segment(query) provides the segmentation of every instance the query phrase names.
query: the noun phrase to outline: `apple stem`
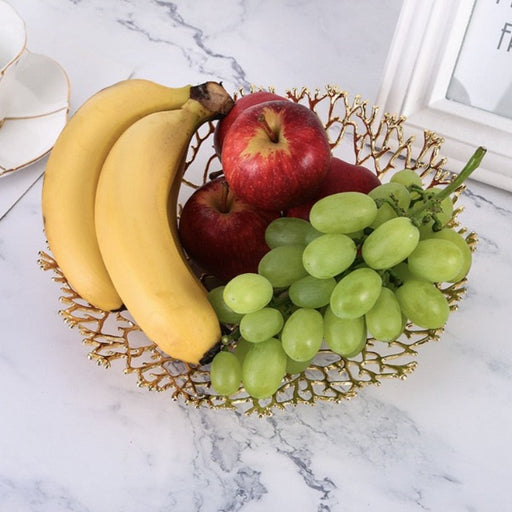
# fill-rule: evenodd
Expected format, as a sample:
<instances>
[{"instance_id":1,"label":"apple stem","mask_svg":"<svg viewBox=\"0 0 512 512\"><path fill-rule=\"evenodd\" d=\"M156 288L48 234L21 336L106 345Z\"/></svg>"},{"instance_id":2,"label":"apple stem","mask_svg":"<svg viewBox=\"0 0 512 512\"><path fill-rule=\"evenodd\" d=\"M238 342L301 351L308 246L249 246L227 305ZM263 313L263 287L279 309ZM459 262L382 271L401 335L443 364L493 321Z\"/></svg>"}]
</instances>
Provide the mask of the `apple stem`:
<instances>
[{"instance_id":1,"label":"apple stem","mask_svg":"<svg viewBox=\"0 0 512 512\"><path fill-rule=\"evenodd\" d=\"M223 170L217 170L219 171L214 171L209 174L208 176L210 180L214 180L219 177L223 175L224 174Z\"/></svg>"},{"instance_id":2,"label":"apple stem","mask_svg":"<svg viewBox=\"0 0 512 512\"><path fill-rule=\"evenodd\" d=\"M222 194L221 198L220 211L223 213L227 213L229 212L228 203L229 189L229 185L226 180L222 180Z\"/></svg>"},{"instance_id":3,"label":"apple stem","mask_svg":"<svg viewBox=\"0 0 512 512\"><path fill-rule=\"evenodd\" d=\"M268 136L271 141L275 143L277 143L279 139L279 138L278 134L273 131L263 113L261 113L258 117L258 122L260 122L265 132Z\"/></svg>"}]
</instances>

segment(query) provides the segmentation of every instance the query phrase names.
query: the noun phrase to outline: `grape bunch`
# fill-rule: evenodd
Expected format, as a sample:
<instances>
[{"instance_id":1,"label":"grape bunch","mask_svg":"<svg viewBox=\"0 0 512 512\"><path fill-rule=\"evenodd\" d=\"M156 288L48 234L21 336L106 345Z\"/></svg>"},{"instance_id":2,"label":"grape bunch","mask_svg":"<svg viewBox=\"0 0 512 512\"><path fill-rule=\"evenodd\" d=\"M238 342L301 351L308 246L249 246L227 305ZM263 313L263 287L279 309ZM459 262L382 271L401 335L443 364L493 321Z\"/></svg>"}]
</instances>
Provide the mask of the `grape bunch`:
<instances>
[{"instance_id":1,"label":"grape bunch","mask_svg":"<svg viewBox=\"0 0 512 512\"><path fill-rule=\"evenodd\" d=\"M354 357L364 349L369 336L382 342L392 342L402 334L408 322L425 329L443 328L449 316L449 302L438 285L458 282L466 276L472 264L472 252L464 237L448 225L453 216L452 193L465 177L463 173L445 188L424 188L421 179L413 170L403 169L368 194L357 192L342 192L325 197L314 204L308 221L292 217L278 217L267 226L265 238L270 250L260 261L257 273L241 274L209 292L209 297L221 323L230 326L230 335L225 337L225 347L213 358L210 375L213 389L221 395L232 395L242 386L249 395L257 399L270 397L278 390L286 374L300 373L308 367L323 345L345 358Z\"/></svg>"}]
</instances>

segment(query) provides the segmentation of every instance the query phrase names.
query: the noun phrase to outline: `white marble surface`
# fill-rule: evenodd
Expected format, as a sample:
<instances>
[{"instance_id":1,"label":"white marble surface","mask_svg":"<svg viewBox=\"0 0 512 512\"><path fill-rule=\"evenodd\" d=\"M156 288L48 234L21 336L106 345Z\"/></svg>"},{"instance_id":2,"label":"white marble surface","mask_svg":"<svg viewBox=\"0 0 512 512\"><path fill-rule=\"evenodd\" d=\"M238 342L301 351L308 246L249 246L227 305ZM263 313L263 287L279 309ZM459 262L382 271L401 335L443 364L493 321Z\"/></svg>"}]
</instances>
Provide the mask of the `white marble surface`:
<instances>
[{"instance_id":1,"label":"white marble surface","mask_svg":"<svg viewBox=\"0 0 512 512\"><path fill-rule=\"evenodd\" d=\"M162 394L136 388L134 377L124 375L120 367L100 368L87 359L87 349L57 314L59 289L37 265L37 252L44 247L40 203L41 183L39 179L0 221L0 512L274 511L416 511L485 512L510 510L512 399L512 349L510 344L512 207L511 194L471 181L462 199L465 209L460 220L480 237L466 295L439 342L421 347L418 368L406 381L388 380L379 387L367 388L351 402L292 408L268 418L188 407ZM373 101L376 94L400 0L261 1L234 0L174 2L142 0L11 0L27 23L28 47L60 61L70 76L72 111L89 95L111 82L130 76L144 76L173 85L215 78L232 88L251 83L282 88L296 85L321 86L330 82ZM44 160L29 168L34 175L44 170Z\"/></svg>"}]
</instances>

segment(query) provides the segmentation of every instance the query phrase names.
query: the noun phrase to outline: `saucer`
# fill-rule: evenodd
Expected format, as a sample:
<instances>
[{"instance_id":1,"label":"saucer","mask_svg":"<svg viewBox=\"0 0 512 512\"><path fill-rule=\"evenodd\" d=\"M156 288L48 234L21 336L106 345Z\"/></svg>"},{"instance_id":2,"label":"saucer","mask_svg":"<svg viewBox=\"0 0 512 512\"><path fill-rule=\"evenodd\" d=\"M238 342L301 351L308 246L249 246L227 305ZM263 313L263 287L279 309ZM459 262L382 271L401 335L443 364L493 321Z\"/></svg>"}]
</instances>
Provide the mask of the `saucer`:
<instances>
[{"instance_id":1,"label":"saucer","mask_svg":"<svg viewBox=\"0 0 512 512\"><path fill-rule=\"evenodd\" d=\"M25 49L22 55L13 66L9 68L0 81L0 177L29 165L45 155L50 151L67 120L69 109L69 101L70 87L67 75L61 66L51 58L33 53Z\"/></svg>"},{"instance_id":2,"label":"saucer","mask_svg":"<svg viewBox=\"0 0 512 512\"><path fill-rule=\"evenodd\" d=\"M3 0L0 0L0 79L7 68L19 58L26 46L26 32L24 20L18 14L13 7Z\"/></svg>"}]
</instances>

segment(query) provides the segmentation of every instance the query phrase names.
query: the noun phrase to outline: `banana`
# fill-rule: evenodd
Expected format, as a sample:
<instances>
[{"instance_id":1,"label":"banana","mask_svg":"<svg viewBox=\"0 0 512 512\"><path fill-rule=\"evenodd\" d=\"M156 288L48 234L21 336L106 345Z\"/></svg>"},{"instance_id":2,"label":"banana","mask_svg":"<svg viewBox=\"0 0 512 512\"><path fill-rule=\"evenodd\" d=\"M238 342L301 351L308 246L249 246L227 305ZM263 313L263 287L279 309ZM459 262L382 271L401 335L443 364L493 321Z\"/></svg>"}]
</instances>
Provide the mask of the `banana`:
<instances>
[{"instance_id":1,"label":"banana","mask_svg":"<svg viewBox=\"0 0 512 512\"><path fill-rule=\"evenodd\" d=\"M94 224L94 205L97 183L101 168L108 153L114 143L125 130L137 120L152 112L180 108L189 98L193 88L189 85L179 88L170 88L144 79L129 79L117 83L100 91L87 100L70 119L59 136L50 154L43 179L42 206L44 229L50 250L67 280L79 295L94 306L104 310L114 310L122 307L122 301L114 287L103 263L96 239Z\"/></svg>"},{"instance_id":2,"label":"banana","mask_svg":"<svg viewBox=\"0 0 512 512\"><path fill-rule=\"evenodd\" d=\"M205 354L217 345L221 335L218 319L207 298L207 293L186 262L178 237L176 211L177 195L191 138L201 124L212 118L217 110L226 113L233 101L220 85L216 84L219 92L216 100L205 104L202 100L190 99L180 109L149 114L129 127L114 144L102 168L96 194L95 213L96 232L102 257L114 285L131 315L143 332L165 353L177 359L194 364L204 361Z\"/></svg>"}]
</instances>

